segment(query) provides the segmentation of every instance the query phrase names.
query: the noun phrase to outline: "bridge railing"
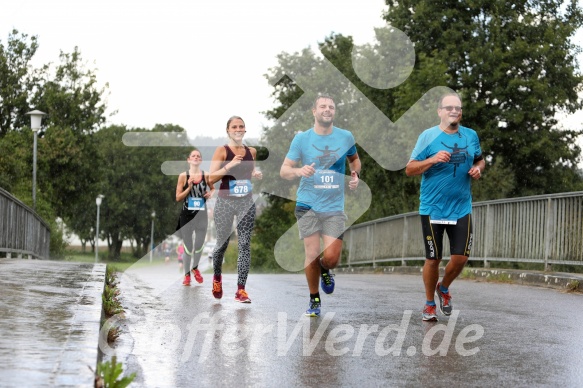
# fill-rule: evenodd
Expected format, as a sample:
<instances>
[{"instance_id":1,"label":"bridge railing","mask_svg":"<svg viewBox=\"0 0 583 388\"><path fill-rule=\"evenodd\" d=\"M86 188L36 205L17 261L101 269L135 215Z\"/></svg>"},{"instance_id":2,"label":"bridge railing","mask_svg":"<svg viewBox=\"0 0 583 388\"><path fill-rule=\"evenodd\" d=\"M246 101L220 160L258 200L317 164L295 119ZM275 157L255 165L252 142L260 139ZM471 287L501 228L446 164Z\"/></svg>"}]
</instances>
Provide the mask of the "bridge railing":
<instances>
[{"instance_id":1,"label":"bridge railing","mask_svg":"<svg viewBox=\"0 0 583 388\"><path fill-rule=\"evenodd\" d=\"M474 203L472 212L474 237L470 260L483 261L486 268L491 261L543 263L547 269L549 264L583 265L583 192L564 193L487 201ZM366 264L375 266L380 263L399 262L403 265L412 260L425 260L420 219L418 212L412 212L371 221L351 226L346 232L344 237L346 254L342 258L341 266L348 266ZM444 259L450 256L447 234L444 239Z\"/></svg>"},{"instance_id":2,"label":"bridge railing","mask_svg":"<svg viewBox=\"0 0 583 388\"><path fill-rule=\"evenodd\" d=\"M0 255L7 257L24 257L42 259L48 259L50 246L50 226L43 220L30 208L6 191L0 188Z\"/></svg>"}]
</instances>

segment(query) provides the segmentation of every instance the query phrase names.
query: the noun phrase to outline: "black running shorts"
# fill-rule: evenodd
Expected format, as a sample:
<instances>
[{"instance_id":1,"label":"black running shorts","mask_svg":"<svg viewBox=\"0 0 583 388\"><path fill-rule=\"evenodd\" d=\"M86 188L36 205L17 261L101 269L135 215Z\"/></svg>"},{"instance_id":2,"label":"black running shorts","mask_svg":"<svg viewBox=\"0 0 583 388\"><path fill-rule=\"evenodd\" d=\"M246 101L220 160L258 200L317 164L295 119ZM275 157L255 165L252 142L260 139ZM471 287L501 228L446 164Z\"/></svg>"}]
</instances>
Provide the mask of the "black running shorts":
<instances>
[{"instance_id":1,"label":"black running shorts","mask_svg":"<svg viewBox=\"0 0 583 388\"><path fill-rule=\"evenodd\" d=\"M455 225L450 224L432 223L429 215L421 215L423 238L425 249L427 259L434 259L441 260L443 257L443 240L444 232L446 232L450 242L450 251L451 255L461 255L469 258L473 240L473 236L471 214L467 215L457 220Z\"/></svg>"}]
</instances>

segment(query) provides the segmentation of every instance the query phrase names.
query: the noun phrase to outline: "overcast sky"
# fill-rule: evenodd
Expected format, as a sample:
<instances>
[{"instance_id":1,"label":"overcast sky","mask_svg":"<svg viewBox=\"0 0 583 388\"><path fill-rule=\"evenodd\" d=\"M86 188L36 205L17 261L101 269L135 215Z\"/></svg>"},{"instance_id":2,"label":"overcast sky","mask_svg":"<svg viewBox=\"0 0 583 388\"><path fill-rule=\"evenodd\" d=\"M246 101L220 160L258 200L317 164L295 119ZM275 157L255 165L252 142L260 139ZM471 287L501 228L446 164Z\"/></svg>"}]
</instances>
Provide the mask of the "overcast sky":
<instances>
[{"instance_id":1,"label":"overcast sky","mask_svg":"<svg viewBox=\"0 0 583 388\"><path fill-rule=\"evenodd\" d=\"M272 108L271 89L263 75L276 63L276 55L284 51L295 52L309 46L314 47L332 32L353 36L357 44L372 42L375 28L385 25L380 15L386 8L383 0L293 0L222 0L218 1L160 0L8 0L3 3L0 15L0 38L4 43L13 27L26 34L38 36L40 46L34 61L35 65L58 61L59 51L72 52L76 45L91 67L97 68L98 82L109 83L108 105L111 111L118 110L117 114L109 119L111 123L150 128L157 124L173 123L184 127L192 138L198 135L222 137L227 119L232 115L242 116L246 122L249 137L259 137L262 124L268 124L261 112ZM583 122L583 114L579 113L571 122Z\"/></svg>"},{"instance_id":2,"label":"overcast sky","mask_svg":"<svg viewBox=\"0 0 583 388\"><path fill-rule=\"evenodd\" d=\"M260 112L272 109L271 89L263 75L276 64L276 55L284 51L295 52L321 41L332 32L354 36L359 43L371 42L375 28L384 25L381 15L385 7L383 0L318 0L275 1L271 0L224 0L216 1L170 0L114 0L9 0L0 13L0 36L4 43L13 27L24 33L38 36L40 47L35 58L35 65L58 61L59 51L71 52L76 45L85 60L98 69L97 75L100 82L109 84L108 107L119 112L109 121L130 126L151 128L158 123L172 123L184 127L191 137L202 135L218 137L223 135L227 119L233 115L242 116L246 121L249 137L259 137L261 125L268 123Z\"/></svg>"}]
</instances>

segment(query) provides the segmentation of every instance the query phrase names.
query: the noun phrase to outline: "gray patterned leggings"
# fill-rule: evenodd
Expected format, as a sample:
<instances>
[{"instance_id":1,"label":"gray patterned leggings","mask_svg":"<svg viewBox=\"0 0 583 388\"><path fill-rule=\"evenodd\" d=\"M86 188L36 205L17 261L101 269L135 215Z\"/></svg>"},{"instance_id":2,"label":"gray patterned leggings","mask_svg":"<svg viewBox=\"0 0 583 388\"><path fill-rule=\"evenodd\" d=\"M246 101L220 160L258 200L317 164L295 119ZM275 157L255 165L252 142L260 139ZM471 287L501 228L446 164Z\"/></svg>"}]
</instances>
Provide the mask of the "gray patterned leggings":
<instances>
[{"instance_id":1,"label":"gray patterned leggings","mask_svg":"<svg viewBox=\"0 0 583 388\"><path fill-rule=\"evenodd\" d=\"M221 275L224 255L229 243L234 217L237 216L238 254L237 264L238 274L238 285L245 286L250 268L250 263L251 259L250 248L251 237L254 225L256 210L252 195L241 198L227 198L219 197L215 206L214 213L214 221L216 226L217 236L217 244L212 254L213 261L214 273L217 276Z\"/></svg>"}]
</instances>

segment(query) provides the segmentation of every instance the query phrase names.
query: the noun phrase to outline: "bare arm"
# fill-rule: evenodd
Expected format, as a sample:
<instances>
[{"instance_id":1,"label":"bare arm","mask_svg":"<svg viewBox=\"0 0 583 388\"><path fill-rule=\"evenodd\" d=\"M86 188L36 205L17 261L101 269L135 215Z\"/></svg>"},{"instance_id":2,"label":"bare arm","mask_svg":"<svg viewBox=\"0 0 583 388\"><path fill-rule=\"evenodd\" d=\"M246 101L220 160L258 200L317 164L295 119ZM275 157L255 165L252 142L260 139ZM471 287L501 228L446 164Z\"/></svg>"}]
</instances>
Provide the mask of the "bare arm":
<instances>
[{"instance_id":1,"label":"bare arm","mask_svg":"<svg viewBox=\"0 0 583 388\"><path fill-rule=\"evenodd\" d=\"M310 165L305 165L301 167L296 167L297 164L298 163L286 157L280 169L280 176L287 180L291 180L300 177L311 177L315 172L315 168L314 170L315 162Z\"/></svg>"},{"instance_id":2,"label":"bare arm","mask_svg":"<svg viewBox=\"0 0 583 388\"><path fill-rule=\"evenodd\" d=\"M226 151L224 147L220 145L215 151L213 155L210 167L209 176L209 183L212 185L220 180L229 173L230 169L240 164L243 157L239 155L235 155L232 161L231 161L223 167L220 166L226 159Z\"/></svg>"},{"instance_id":3,"label":"bare arm","mask_svg":"<svg viewBox=\"0 0 583 388\"><path fill-rule=\"evenodd\" d=\"M451 154L446 151L440 151L432 157L421 161L411 159L408 163L405 170L407 176L414 176L422 174L434 165L441 162L446 163L450 160Z\"/></svg>"},{"instance_id":4,"label":"bare arm","mask_svg":"<svg viewBox=\"0 0 583 388\"><path fill-rule=\"evenodd\" d=\"M360 179L359 179L361 168L361 162L357 153L353 155L348 157L350 172L351 170L351 179L349 182L349 188L353 190L357 188Z\"/></svg>"},{"instance_id":5,"label":"bare arm","mask_svg":"<svg viewBox=\"0 0 583 388\"><path fill-rule=\"evenodd\" d=\"M249 147L252 155L253 161L253 165L252 178L261 179L262 179L263 176L261 171L257 170L256 170L255 166L256 166L255 162L257 154L257 150L255 148L251 147Z\"/></svg>"},{"instance_id":6,"label":"bare arm","mask_svg":"<svg viewBox=\"0 0 583 388\"><path fill-rule=\"evenodd\" d=\"M480 178L481 177L481 173L484 171L485 167L485 161L486 160L482 159L473 164L472 168L468 171L468 173L472 178L476 180Z\"/></svg>"},{"instance_id":7,"label":"bare arm","mask_svg":"<svg viewBox=\"0 0 583 388\"><path fill-rule=\"evenodd\" d=\"M210 176L207 174L205 174L204 178L210 190L204 194L204 198L209 199L207 198L211 198L214 194L215 190L214 184L211 184L210 181Z\"/></svg>"},{"instance_id":8,"label":"bare arm","mask_svg":"<svg viewBox=\"0 0 583 388\"><path fill-rule=\"evenodd\" d=\"M186 182L186 173L181 173L178 178L178 180L176 188L176 201L179 202L184 200L188 195L192 187L190 183L187 187L187 188L183 190L183 188Z\"/></svg>"},{"instance_id":9,"label":"bare arm","mask_svg":"<svg viewBox=\"0 0 583 388\"><path fill-rule=\"evenodd\" d=\"M350 156L347 158L349 162L349 166L352 176L352 172L356 172L358 176L359 174L360 176L361 166L361 162L359 157L358 154L353 154L355 155Z\"/></svg>"}]
</instances>

